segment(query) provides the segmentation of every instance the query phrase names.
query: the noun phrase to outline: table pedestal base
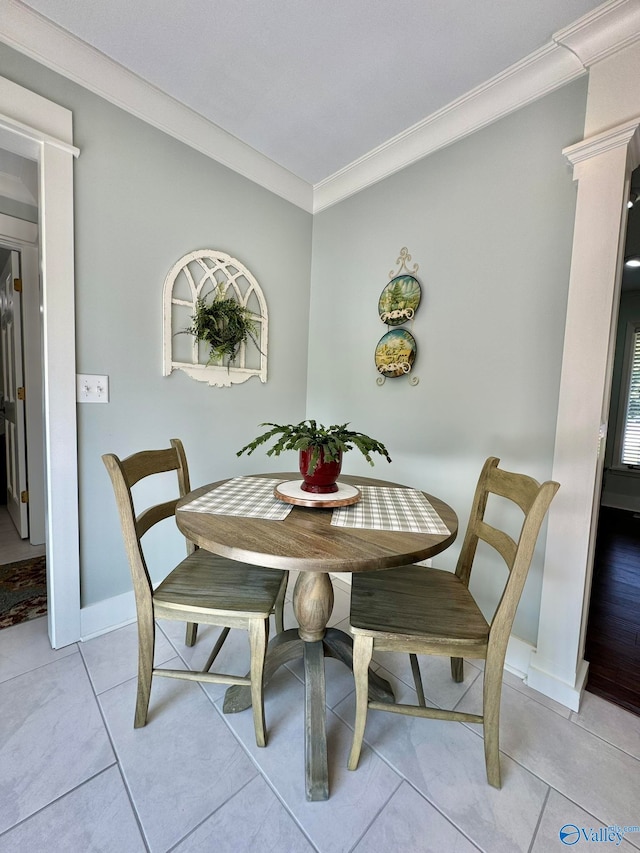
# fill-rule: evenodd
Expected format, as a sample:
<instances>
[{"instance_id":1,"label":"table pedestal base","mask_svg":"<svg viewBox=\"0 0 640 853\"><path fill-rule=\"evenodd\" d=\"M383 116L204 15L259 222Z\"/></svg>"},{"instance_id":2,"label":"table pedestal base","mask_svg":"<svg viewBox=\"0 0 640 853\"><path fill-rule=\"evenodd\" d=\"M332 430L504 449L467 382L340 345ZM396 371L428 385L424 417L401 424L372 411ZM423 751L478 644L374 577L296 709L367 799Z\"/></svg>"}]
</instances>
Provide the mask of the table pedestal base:
<instances>
[{"instance_id":1,"label":"table pedestal base","mask_svg":"<svg viewBox=\"0 0 640 853\"><path fill-rule=\"evenodd\" d=\"M336 658L352 669L352 655L353 643L351 637L343 631L329 627L321 640L305 641L300 638L298 629L290 629L276 635L269 643L264 670L264 687L268 683L280 666L290 661L303 657L305 674L305 741L306 791L307 799L312 801L325 800L329 797L326 733L326 706L324 656ZM224 713L236 713L251 707L250 687L232 686L226 690L223 708ZM369 699L392 704L395 700L391 685L375 673L369 672Z\"/></svg>"}]
</instances>

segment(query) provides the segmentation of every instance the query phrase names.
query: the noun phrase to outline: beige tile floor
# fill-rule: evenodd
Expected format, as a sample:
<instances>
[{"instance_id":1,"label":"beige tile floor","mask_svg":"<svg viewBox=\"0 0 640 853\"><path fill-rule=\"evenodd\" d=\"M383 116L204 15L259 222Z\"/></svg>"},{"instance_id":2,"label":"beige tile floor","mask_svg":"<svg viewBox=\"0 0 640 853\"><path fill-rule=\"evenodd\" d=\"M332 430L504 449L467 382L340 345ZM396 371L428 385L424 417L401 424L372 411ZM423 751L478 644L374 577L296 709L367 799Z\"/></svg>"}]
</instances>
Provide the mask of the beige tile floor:
<instances>
[{"instance_id":1,"label":"beige tile floor","mask_svg":"<svg viewBox=\"0 0 640 853\"><path fill-rule=\"evenodd\" d=\"M45 546L32 546L29 541L20 539L7 510L6 506L2 505L0 508L0 565L33 557L39 556L45 553Z\"/></svg>"},{"instance_id":2,"label":"beige tile floor","mask_svg":"<svg viewBox=\"0 0 640 853\"><path fill-rule=\"evenodd\" d=\"M447 853L526 851L533 853L568 849L558 834L567 823L588 834L610 826L640 826L640 719L587 693L580 712L575 714L527 688L521 681L507 673L502 701L502 791L491 789L485 780L481 729L477 726L417 719L370 712L360 769L346 771L354 708L352 676L338 661L326 660L331 798L327 802L308 803L304 795L302 685L299 665L283 666L266 689L266 710L270 741L266 749L255 748L251 712L222 715L223 689L167 679L154 681L148 726L134 731L136 637L134 624L58 651L50 650L44 618L0 631L0 853L42 850L51 853L162 851L232 853L261 850L276 853L387 853L393 851ZM424 659L423 673L429 702L478 708L482 671L467 663L463 685L451 683L447 661ZM180 624L160 622L156 658L177 667L197 665L209 652L216 630L204 628L194 649L185 648ZM407 659L386 653L376 661L402 701L414 698ZM243 632L232 632L222 660L242 672L248 662L248 645ZM581 837L574 849L640 850L640 832L627 832L618 848L614 841L592 844ZM347 625L348 587L337 581L333 624ZM295 624L289 601L285 627Z\"/></svg>"}]
</instances>

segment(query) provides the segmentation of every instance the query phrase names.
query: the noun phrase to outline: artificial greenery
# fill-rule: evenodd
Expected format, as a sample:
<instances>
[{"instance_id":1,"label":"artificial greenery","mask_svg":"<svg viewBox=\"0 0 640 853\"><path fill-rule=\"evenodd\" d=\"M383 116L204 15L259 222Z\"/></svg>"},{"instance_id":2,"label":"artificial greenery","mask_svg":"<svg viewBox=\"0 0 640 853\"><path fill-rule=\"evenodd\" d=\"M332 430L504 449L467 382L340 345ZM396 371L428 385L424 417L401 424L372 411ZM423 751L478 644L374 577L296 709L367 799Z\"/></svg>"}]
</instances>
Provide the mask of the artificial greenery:
<instances>
[{"instance_id":1,"label":"artificial greenery","mask_svg":"<svg viewBox=\"0 0 640 853\"><path fill-rule=\"evenodd\" d=\"M227 366L235 360L240 346L250 338L259 347L256 337L258 333L257 326L248 309L232 299L225 296L222 288L219 284L210 303L201 297L197 299L191 326L183 331L209 345L209 364L227 359Z\"/></svg>"},{"instance_id":2,"label":"artificial greenery","mask_svg":"<svg viewBox=\"0 0 640 853\"><path fill-rule=\"evenodd\" d=\"M336 461L341 453L346 452L355 447L361 451L370 465L374 464L370 453L379 453L391 462L387 449L382 443L362 433L349 430L348 423L326 427L317 424L315 420L306 420L296 424L281 425L267 422L259 425L272 428L256 438L236 453L238 457L245 452L249 455L261 445L278 435L280 436L272 447L267 452L268 456L279 456L281 452L288 450L305 450L312 448L307 474L312 476L320 459L320 452L322 448L325 461Z\"/></svg>"}]
</instances>

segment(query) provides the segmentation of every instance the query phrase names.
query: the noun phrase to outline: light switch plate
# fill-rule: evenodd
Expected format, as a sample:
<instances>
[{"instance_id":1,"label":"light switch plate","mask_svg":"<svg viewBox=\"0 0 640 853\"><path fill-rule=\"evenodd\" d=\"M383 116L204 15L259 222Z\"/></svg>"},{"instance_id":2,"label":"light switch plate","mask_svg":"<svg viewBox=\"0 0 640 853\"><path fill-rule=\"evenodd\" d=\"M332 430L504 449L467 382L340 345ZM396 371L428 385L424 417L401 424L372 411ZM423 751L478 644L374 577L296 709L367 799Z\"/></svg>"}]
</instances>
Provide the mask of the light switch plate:
<instances>
[{"instance_id":1,"label":"light switch plate","mask_svg":"<svg viewBox=\"0 0 640 853\"><path fill-rule=\"evenodd\" d=\"M77 402L105 403L109 402L109 379L107 375L100 375L76 374Z\"/></svg>"}]
</instances>

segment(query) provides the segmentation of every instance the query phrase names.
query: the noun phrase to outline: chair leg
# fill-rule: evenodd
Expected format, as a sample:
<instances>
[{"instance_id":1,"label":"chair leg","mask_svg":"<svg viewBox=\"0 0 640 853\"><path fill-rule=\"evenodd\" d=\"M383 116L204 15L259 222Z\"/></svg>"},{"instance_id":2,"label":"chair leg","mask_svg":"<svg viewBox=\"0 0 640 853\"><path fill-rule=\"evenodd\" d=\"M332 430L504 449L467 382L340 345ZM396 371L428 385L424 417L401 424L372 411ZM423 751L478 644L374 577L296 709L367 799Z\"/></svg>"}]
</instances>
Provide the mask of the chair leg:
<instances>
[{"instance_id":1,"label":"chair leg","mask_svg":"<svg viewBox=\"0 0 640 853\"><path fill-rule=\"evenodd\" d=\"M484 747L487 778L490 785L496 788L501 788L501 780L499 750L499 725L501 694L503 671L502 665L498 666L492 664L487 660L485 666L483 689Z\"/></svg>"},{"instance_id":2,"label":"chair leg","mask_svg":"<svg viewBox=\"0 0 640 853\"><path fill-rule=\"evenodd\" d=\"M187 623L186 627L185 644L186 646L190 647L194 646L197 638L198 623Z\"/></svg>"},{"instance_id":3,"label":"chair leg","mask_svg":"<svg viewBox=\"0 0 640 853\"><path fill-rule=\"evenodd\" d=\"M150 696L153 668L155 637L155 622L151 605L144 613L138 612L138 667L137 696L134 723L134 729L146 726Z\"/></svg>"},{"instance_id":4,"label":"chair leg","mask_svg":"<svg viewBox=\"0 0 640 853\"><path fill-rule=\"evenodd\" d=\"M455 658L451 657L451 672L452 678L455 682L459 683L463 682L464 678L463 665L463 658Z\"/></svg>"},{"instance_id":5,"label":"chair leg","mask_svg":"<svg viewBox=\"0 0 640 853\"><path fill-rule=\"evenodd\" d=\"M353 770L357 769L359 761L365 729L368 709L368 675L373 649L373 638L356 634L354 638L353 655L353 668L356 691L356 710L353 740L348 762L348 769Z\"/></svg>"},{"instance_id":6,"label":"chair leg","mask_svg":"<svg viewBox=\"0 0 640 853\"><path fill-rule=\"evenodd\" d=\"M256 619L250 623L249 632L251 661L250 668L251 694L256 742L258 747L266 747L266 733L264 711L264 697L263 684L264 668L269 628L269 620Z\"/></svg>"},{"instance_id":7,"label":"chair leg","mask_svg":"<svg viewBox=\"0 0 640 853\"><path fill-rule=\"evenodd\" d=\"M426 708L426 704L418 659L416 654L410 653L410 661L419 705Z\"/></svg>"},{"instance_id":8,"label":"chair leg","mask_svg":"<svg viewBox=\"0 0 640 853\"><path fill-rule=\"evenodd\" d=\"M213 664L216 658L231 630L229 627L224 627L220 634L214 647L203 667L203 672L208 672Z\"/></svg>"},{"instance_id":9,"label":"chair leg","mask_svg":"<svg viewBox=\"0 0 640 853\"><path fill-rule=\"evenodd\" d=\"M277 597L274 608L275 624L277 634L282 633L284 629L283 615L285 598L287 587L289 573L286 572Z\"/></svg>"}]
</instances>

